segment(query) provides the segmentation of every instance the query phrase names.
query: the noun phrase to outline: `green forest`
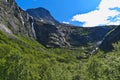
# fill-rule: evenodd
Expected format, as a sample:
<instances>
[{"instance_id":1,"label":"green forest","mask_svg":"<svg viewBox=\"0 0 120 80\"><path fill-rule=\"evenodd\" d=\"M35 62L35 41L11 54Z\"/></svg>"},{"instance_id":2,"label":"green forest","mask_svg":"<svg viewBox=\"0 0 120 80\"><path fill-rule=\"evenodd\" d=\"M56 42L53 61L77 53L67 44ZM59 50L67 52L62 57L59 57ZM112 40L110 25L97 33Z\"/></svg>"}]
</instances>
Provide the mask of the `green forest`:
<instances>
[{"instance_id":1,"label":"green forest","mask_svg":"<svg viewBox=\"0 0 120 80\"><path fill-rule=\"evenodd\" d=\"M120 42L113 44L114 48L115 49L111 52L104 52L99 50L97 54L91 55L90 54L87 58L83 58L79 59L77 57L83 56L81 57L86 57L86 54L83 52L85 51L84 49L80 49L74 50L70 49L50 48L48 49L41 45L33 39L29 39L23 36L24 37L14 35L14 37L9 37L2 33L4 32L0 31L0 80L119 80L120 78Z\"/></svg>"}]
</instances>

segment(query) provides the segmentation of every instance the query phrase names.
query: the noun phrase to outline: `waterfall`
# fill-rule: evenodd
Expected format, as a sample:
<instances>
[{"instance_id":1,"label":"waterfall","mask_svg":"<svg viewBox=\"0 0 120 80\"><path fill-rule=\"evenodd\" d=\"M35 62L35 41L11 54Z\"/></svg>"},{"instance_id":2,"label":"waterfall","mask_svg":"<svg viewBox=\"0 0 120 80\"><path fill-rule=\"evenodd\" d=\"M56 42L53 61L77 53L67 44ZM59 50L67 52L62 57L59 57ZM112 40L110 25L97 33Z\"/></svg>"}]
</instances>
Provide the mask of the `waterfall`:
<instances>
[{"instance_id":1,"label":"waterfall","mask_svg":"<svg viewBox=\"0 0 120 80\"><path fill-rule=\"evenodd\" d=\"M34 26L34 22L31 23L31 24L33 35L35 39L37 38L36 35Z\"/></svg>"},{"instance_id":2,"label":"waterfall","mask_svg":"<svg viewBox=\"0 0 120 80\"><path fill-rule=\"evenodd\" d=\"M24 26L24 22L25 23L21 13L20 12L20 16L23 27Z\"/></svg>"},{"instance_id":3,"label":"waterfall","mask_svg":"<svg viewBox=\"0 0 120 80\"><path fill-rule=\"evenodd\" d=\"M21 20L22 24L23 27L25 23L22 15L21 10L17 7L19 12L19 16Z\"/></svg>"}]
</instances>

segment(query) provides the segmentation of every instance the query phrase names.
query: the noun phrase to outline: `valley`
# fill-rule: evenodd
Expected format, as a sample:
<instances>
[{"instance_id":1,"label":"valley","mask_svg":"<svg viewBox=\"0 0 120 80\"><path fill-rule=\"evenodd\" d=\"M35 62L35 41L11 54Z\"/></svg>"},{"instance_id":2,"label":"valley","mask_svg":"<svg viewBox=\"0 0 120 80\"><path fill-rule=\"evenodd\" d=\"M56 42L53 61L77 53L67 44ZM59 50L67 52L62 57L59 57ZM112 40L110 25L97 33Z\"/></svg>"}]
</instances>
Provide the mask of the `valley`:
<instances>
[{"instance_id":1,"label":"valley","mask_svg":"<svg viewBox=\"0 0 120 80\"><path fill-rule=\"evenodd\" d=\"M0 80L119 80L120 78L120 43L120 26L118 25L111 25L91 27L86 27L76 26L69 24L65 24L61 23L53 18L48 10L45 9L40 7L38 8L33 9L29 9L25 11L20 8L16 3L15 0L0 0Z\"/></svg>"}]
</instances>

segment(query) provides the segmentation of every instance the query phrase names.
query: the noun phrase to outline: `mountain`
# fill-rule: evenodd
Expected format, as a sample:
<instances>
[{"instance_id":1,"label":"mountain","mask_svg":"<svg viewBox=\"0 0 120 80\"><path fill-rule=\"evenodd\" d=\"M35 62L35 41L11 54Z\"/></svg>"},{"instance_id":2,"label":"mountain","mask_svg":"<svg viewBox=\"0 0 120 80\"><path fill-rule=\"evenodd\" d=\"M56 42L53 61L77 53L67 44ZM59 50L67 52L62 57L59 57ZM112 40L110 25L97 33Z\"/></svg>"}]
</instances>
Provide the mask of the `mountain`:
<instances>
[{"instance_id":1,"label":"mountain","mask_svg":"<svg viewBox=\"0 0 120 80\"><path fill-rule=\"evenodd\" d=\"M39 8L29 9L26 10L26 12L30 14L30 15L36 19L41 20L39 21L49 23L54 25L55 24L60 23L52 17L50 12L44 8L40 7Z\"/></svg>"},{"instance_id":2,"label":"mountain","mask_svg":"<svg viewBox=\"0 0 120 80\"><path fill-rule=\"evenodd\" d=\"M75 47L88 46L89 44L93 44L98 42L102 40L106 33L110 31L113 27L113 26L95 27L91 28L87 28L79 27L67 24L64 24L60 23L52 17L49 11L45 9L40 7L39 8L31 9L26 10L28 11L24 11L19 7L18 7L14 0L8 0L4 1L2 0L1 2L0 13L1 11L0 22L0 30L4 31L7 35L11 35L10 36L14 34L27 37L32 38L36 40L40 43L47 47L59 47L64 48L62 47L68 48ZM99 34L101 35L98 35Z\"/></svg>"},{"instance_id":3,"label":"mountain","mask_svg":"<svg viewBox=\"0 0 120 80\"><path fill-rule=\"evenodd\" d=\"M104 51L112 51L114 49L112 44L117 42L120 41L120 26L117 26L107 34L104 39L101 45L100 44L100 49Z\"/></svg>"},{"instance_id":4,"label":"mountain","mask_svg":"<svg viewBox=\"0 0 120 80\"><path fill-rule=\"evenodd\" d=\"M19 8L15 2L15 0L0 0L0 30L1 30L7 34L8 35L12 35L14 34L22 36L34 38L33 32L34 32L32 29L32 24L30 22L31 16L20 8L20 6Z\"/></svg>"},{"instance_id":5,"label":"mountain","mask_svg":"<svg viewBox=\"0 0 120 80\"><path fill-rule=\"evenodd\" d=\"M45 21L41 21L41 19L37 19L21 9L22 8L18 7L14 0L0 0L0 80L119 80L120 78L120 35L120 26L112 26L91 27L93 28L85 27L85 28L61 23L57 22L53 22L56 24L51 23L49 18ZM108 50L112 43L114 44L114 50L111 50L113 51ZM101 51L102 49L110 51L111 52L105 52ZM98 49L99 44L101 50ZM102 44L100 46L100 44L102 40ZM51 48L46 48L46 47L50 47ZM39 14L42 14L42 10L41 13Z\"/></svg>"},{"instance_id":6,"label":"mountain","mask_svg":"<svg viewBox=\"0 0 120 80\"><path fill-rule=\"evenodd\" d=\"M98 27L88 28L78 27L70 25L66 25L68 26L60 24L58 25L54 25L46 23L41 23L40 21L36 20L34 23L36 34L38 42L39 42L46 46L47 47L75 47L86 46L90 43L95 43L101 41L106 34L106 33L110 31L114 26L110 26Z\"/></svg>"},{"instance_id":7,"label":"mountain","mask_svg":"<svg viewBox=\"0 0 120 80\"><path fill-rule=\"evenodd\" d=\"M37 40L39 42L45 46L48 47L73 47L88 46L88 44L91 44L96 43L102 40L106 33L110 31L114 26L104 26L100 27L86 28L74 26L73 25L60 23L52 17L49 11L43 8L39 7L40 8L28 9L26 12L30 14L35 20L34 19L34 24Z\"/></svg>"}]
</instances>

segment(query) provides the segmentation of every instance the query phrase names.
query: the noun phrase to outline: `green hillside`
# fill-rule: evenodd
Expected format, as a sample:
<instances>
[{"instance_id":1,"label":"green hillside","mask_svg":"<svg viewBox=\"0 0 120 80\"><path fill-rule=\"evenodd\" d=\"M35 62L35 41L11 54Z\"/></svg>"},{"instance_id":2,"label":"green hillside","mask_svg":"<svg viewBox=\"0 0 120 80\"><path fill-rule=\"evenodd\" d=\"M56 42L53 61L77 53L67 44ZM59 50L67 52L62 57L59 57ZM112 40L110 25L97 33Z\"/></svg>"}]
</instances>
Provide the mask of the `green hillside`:
<instances>
[{"instance_id":1,"label":"green hillside","mask_svg":"<svg viewBox=\"0 0 120 80\"><path fill-rule=\"evenodd\" d=\"M35 41L31 39L28 39L24 37L16 36L9 38L4 34L1 31L0 33L0 80L119 80L120 78L120 56L119 52L120 48L120 42L117 43L119 44L114 44L115 50L111 51L113 52L106 53L100 52L95 55L92 55L85 59L85 58L79 60L75 57L79 56L83 56L84 55L83 50L78 50L77 55L76 54L76 50L64 49L47 49Z\"/></svg>"},{"instance_id":2,"label":"green hillside","mask_svg":"<svg viewBox=\"0 0 120 80\"><path fill-rule=\"evenodd\" d=\"M29 14L25 11L18 7L15 1L16 0L0 0L0 80L120 80L120 30L120 26L115 25L105 26L91 27L93 28L85 27L86 28L74 26L73 25L60 23L53 18L50 14L49 11L43 8L39 8L35 9L35 13L33 8L32 10ZM30 13L34 13L34 15L30 15ZM38 16L38 18L35 17Z\"/></svg>"}]
</instances>

